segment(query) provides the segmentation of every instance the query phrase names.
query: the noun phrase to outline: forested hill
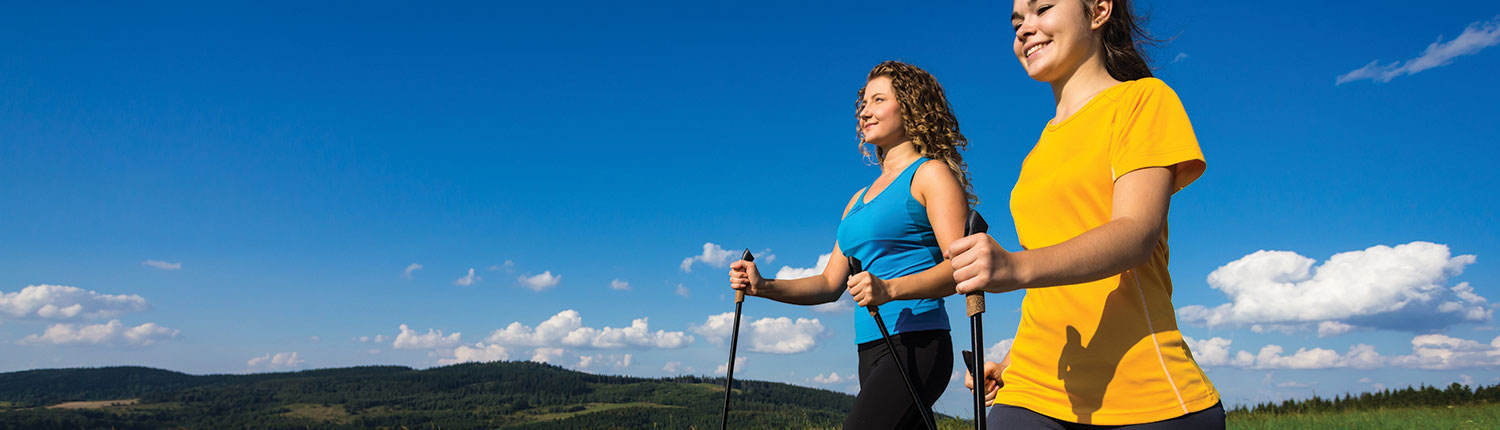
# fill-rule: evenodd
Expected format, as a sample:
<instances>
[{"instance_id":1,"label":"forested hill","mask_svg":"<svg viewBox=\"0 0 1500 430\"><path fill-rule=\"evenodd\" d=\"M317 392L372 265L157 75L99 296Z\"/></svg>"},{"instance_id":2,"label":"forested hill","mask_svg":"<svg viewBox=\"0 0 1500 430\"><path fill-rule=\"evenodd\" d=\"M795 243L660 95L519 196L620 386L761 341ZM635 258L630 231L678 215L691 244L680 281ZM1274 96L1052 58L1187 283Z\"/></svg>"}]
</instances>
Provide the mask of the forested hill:
<instances>
[{"instance_id":1,"label":"forested hill","mask_svg":"<svg viewBox=\"0 0 1500 430\"><path fill-rule=\"evenodd\" d=\"M723 378L682 377L657 379L594 375L534 362L467 363L423 370L392 366L362 367L248 375L192 375L143 367L37 370L0 374L0 429L91 428L135 429L176 428L310 428L573 429L718 428L723 404ZM778 383L736 380L730 426L737 428L837 428L852 404L852 395Z\"/></svg>"}]
</instances>

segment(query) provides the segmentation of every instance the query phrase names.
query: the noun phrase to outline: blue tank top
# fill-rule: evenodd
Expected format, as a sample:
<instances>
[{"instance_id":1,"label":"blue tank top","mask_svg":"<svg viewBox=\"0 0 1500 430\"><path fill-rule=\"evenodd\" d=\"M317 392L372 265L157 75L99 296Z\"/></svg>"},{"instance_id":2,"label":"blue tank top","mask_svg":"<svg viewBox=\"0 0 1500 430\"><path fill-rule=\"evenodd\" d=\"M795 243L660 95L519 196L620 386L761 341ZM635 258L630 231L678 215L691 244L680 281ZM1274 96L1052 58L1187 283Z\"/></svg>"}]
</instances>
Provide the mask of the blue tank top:
<instances>
[{"instance_id":1,"label":"blue tank top","mask_svg":"<svg viewBox=\"0 0 1500 430\"><path fill-rule=\"evenodd\" d=\"M925 208L910 193L914 172L929 159L920 158L908 166L891 184L866 204L865 194L868 190L862 191L837 228L837 240L842 252L861 261L865 270L880 279L887 280L921 272L942 262L941 249L938 245ZM928 330L951 330L943 299L895 300L879 306L881 316L892 334ZM873 318L863 308L855 312L855 331L857 344L879 340L881 336Z\"/></svg>"}]
</instances>

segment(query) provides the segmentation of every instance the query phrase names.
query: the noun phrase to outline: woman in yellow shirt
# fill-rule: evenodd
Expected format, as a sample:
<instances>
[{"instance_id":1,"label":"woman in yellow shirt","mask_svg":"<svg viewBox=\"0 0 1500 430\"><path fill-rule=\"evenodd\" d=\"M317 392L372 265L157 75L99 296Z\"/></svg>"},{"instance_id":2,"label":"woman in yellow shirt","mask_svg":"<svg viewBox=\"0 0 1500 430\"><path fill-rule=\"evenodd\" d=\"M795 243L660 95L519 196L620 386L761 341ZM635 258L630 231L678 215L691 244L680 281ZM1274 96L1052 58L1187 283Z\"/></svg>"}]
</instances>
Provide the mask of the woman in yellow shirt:
<instances>
[{"instance_id":1,"label":"woman in yellow shirt","mask_svg":"<svg viewBox=\"0 0 1500 430\"><path fill-rule=\"evenodd\" d=\"M1131 429L1224 428L1224 414L1217 391L1194 360L1177 327L1168 265L1167 218L1170 196L1200 177L1206 165L1187 116L1174 91L1152 75L1133 38L1145 36L1125 0L1014 0L1012 23L1015 29L1014 51L1029 77L1052 84L1057 111L1023 164L1010 201L1022 252L1008 253L984 233L963 238L949 245L957 291L1001 293L1025 289L1023 312L1011 350L1001 363L985 363L985 391L995 405L987 415L992 428L1082 428L1088 426L1124 426ZM965 384L974 387L972 374Z\"/></svg>"}]
</instances>

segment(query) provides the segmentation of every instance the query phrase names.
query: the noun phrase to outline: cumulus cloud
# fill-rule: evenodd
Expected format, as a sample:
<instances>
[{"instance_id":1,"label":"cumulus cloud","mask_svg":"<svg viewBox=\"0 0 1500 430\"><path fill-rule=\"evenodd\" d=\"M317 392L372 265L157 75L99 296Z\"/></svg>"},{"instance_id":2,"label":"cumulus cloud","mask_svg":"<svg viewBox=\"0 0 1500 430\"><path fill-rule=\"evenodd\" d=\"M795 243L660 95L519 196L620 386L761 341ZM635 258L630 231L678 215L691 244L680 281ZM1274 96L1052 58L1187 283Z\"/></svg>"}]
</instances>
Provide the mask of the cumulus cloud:
<instances>
[{"instance_id":1,"label":"cumulus cloud","mask_svg":"<svg viewBox=\"0 0 1500 430\"><path fill-rule=\"evenodd\" d=\"M503 329L494 330L486 340L495 344L517 346L550 347L559 346L615 349L631 347L671 349L680 348L694 341L693 337L682 332L670 332L662 330L650 331L647 318L634 319L630 326L621 328L607 327L599 329L584 326L578 311L569 309L562 311L533 328L515 321Z\"/></svg>"},{"instance_id":2,"label":"cumulus cloud","mask_svg":"<svg viewBox=\"0 0 1500 430\"><path fill-rule=\"evenodd\" d=\"M676 287L674 293L684 298L690 298L690 290L683 285L679 283Z\"/></svg>"},{"instance_id":3,"label":"cumulus cloud","mask_svg":"<svg viewBox=\"0 0 1500 430\"><path fill-rule=\"evenodd\" d=\"M541 363L552 363L562 356L564 352L562 348L535 348L534 353L530 361Z\"/></svg>"},{"instance_id":4,"label":"cumulus cloud","mask_svg":"<svg viewBox=\"0 0 1500 430\"><path fill-rule=\"evenodd\" d=\"M818 339L826 330L818 319L799 318L795 320L785 317L777 318L762 318L749 323L749 329L744 337L751 351L778 354L793 354L807 351L815 347ZM689 329L716 344L723 344L730 338L733 322L733 313L723 313L707 317L704 323L691 325Z\"/></svg>"},{"instance_id":5,"label":"cumulus cloud","mask_svg":"<svg viewBox=\"0 0 1500 430\"><path fill-rule=\"evenodd\" d=\"M985 353L984 360L998 363L1002 361L1011 348L1014 340L1013 338L1007 338L996 343Z\"/></svg>"},{"instance_id":6,"label":"cumulus cloud","mask_svg":"<svg viewBox=\"0 0 1500 430\"><path fill-rule=\"evenodd\" d=\"M852 373L846 376L842 376L835 372L831 372L827 375L819 374L814 377L809 379L809 381L817 384L830 385L844 383L855 382L857 378L855 374Z\"/></svg>"},{"instance_id":7,"label":"cumulus cloud","mask_svg":"<svg viewBox=\"0 0 1500 430\"><path fill-rule=\"evenodd\" d=\"M1198 363L1204 366L1227 366L1260 369L1323 369L1340 368L1371 369L1390 366L1430 370L1445 370L1500 366L1500 337L1493 338L1489 344L1438 334L1416 335L1412 340L1412 353L1408 355L1386 356L1379 353L1373 345L1355 344L1342 354L1327 348L1300 348L1289 355L1281 345L1265 345L1257 353L1241 350L1230 356L1229 351L1231 341L1220 338L1198 341L1185 337Z\"/></svg>"},{"instance_id":8,"label":"cumulus cloud","mask_svg":"<svg viewBox=\"0 0 1500 430\"><path fill-rule=\"evenodd\" d=\"M590 356L580 355L579 360L575 367L581 369L602 369L609 368L619 370L630 366L633 359L632 355L627 353L622 355L612 354L608 355L598 354Z\"/></svg>"},{"instance_id":9,"label":"cumulus cloud","mask_svg":"<svg viewBox=\"0 0 1500 430\"><path fill-rule=\"evenodd\" d=\"M1489 344L1482 344L1476 341L1451 337L1439 334L1430 334L1415 336L1411 341L1413 354L1395 357L1390 361L1396 366L1433 370L1447 370L1463 368L1483 367L1500 365L1500 337L1493 338Z\"/></svg>"},{"instance_id":10,"label":"cumulus cloud","mask_svg":"<svg viewBox=\"0 0 1500 430\"><path fill-rule=\"evenodd\" d=\"M182 265L181 262L174 263L158 260L145 260L141 264L163 270L180 270Z\"/></svg>"},{"instance_id":11,"label":"cumulus cloud","mask_svg":"<svg viewBox=\"0 0 1500 430\"><path fill-rule=\"evenodd\" d=\"M1445 43L1440 35L1438 40L1432 43L1417 57L1409 59L1404 62L1398 61L1382 65L1378 59L1360 68L1338 76L1335 85L1366 79L1383 83L1403 75L1411 75L1429 69L1451 64L1454 59L1458 57L1477 53L1484 49L1500 43L1500 15L1490 20L1471 23L1458 37Z\"/></svg>"},{"instance_id":12,"label":"cumulus cloud","mask_svg":"<svg viewBox=\"0 0 1500 430\"><path fill-rule=\"evenodd\" d=\"M1332 337L1345 333L1353 329L1355 326L1334 321L1323 321L1318 324L1317 332L1319 338Z\"/></svg>"},{"instance_id":13,"label":"cumulus cloud","mask_svg":"<svg viewBox=\"0 0 1500 430\"><path fill-rule=\"evenodd\" d=\"M694 372L694 368L690 366L683 366L680 361L668 361L663 367L663 371L673 374L689 374Z\"/></svg>"},{"instance_id":14,"label":"cumulus cloud","mask_svg":"<svg viewBox=\"0 0 1500 430\"><path fill-rule=\"evenodd\" d=\"M1187 343L1194 359L1197 363L1203 366L1221 366L1229 363L1229 346L1233 341L1217 337L1201 341L1187 336L1183 336L1184 341Z\"/></svg>"},{"instance_id":15,"label":"cumulus cloud","mask_svg":"<svg viewBox=\"0 0 1500 430\"><path fill-rule=\"evenodd\" d=\"M632 290L628 282L619 279L615 279L610 282L610 288L614 290L621 291L627 291Z\"/></svg>"},{"instance_id":16,"label":"cumulus cloud","mask_svg":"<svg viewBox=\"0 0 1500 430\"><path fill-rule=\"evenodd\" d=\"M703 252L699 255L685 258L680 265L681 272L691 272L691 266L697 262L720 268L727 267L730 259L734 257L735 252L724 249L718 245L711 242L708 242L703 245Z\"/></svg>"},{"instance_id":17,"label":"cumulus cloud","mask_svg":"<svg viewBox=\"0 0 1500 430\"><path fill-rule=\"evenodd\" d=\"M458 331L445 337L441 330L430 329L425 335L410 329L406 324L401 324L399 328L400 332L394 340L392 347L396 349L424 349L449 348L459 344L461 335Z\"/></svg>"},{"instance_id":18,"label":"cumulus cloud","mask_svg":"<svg viewBox=\"0 0 1500 430\"><path fill-rule=\"evenodd\" d=\"M793 354L807 351L816 346L816 340L826 330L817 319L798 318L794 320L784 317L777 318L763 318L751 324L750 351L778 354Z\"/></svg>"},{"instance_id":19,"label":"cumulus cloud","mask_svg":"<svg viewBox=\"0 0 1500 430\"><path fill-rule=\"evenodd\" d=\"M1178 53L1168 64L1175 64L1190 58L1190 55L1185 53Z\"/></svg>"},{"instance_id":20,"label":"cumulus cloud","mask_svg":"<svg viewBox=\"0 0 1500 430\"><path fill-rule=\"evenodd\" d=\"M439 359L438 363L441 365L447 365L471 362L488 362L501 361L509 359L509 353L503 346L480 342L473 345L461 345L454 349L452 353L453 357Z\"/></svg>"},{"instance_id":21,"label":"cumulus cloud","mask_svg":"<svg viewBox=\"0 0 1500 430\"><path fill-rule=\"evenodd\" d=\"M1393 247L1383 246L1336 254L1319 266L1313 259L1285 251L1259 251L1218 268L1208 276L1209 285L1229 296L1230 302L1212 308L1196 305L1182 307L1177 312L1184 322L1209 326L1263 324L1263 329L1298 329L1318 324L1322 335L1335 335L1359 326L1414 331L1429 331L1464 322L1482 322L1492 320L1489 302L1465 282L1448 288L1446 281L1477 260L1473 255L1451 256L1447 245L1419 241Z\"/></svg>"},{"instance_id":22,"label":"cumulus cloud","mask_svg":"<svg viewBox=\"0 0 1500 430\"><path fill-rule=\"evenodd\" d=\"M413 263L407 266L403 272L403 277L407 279L412 279L413 277L412 275L414 271L422 269L423 267L421 264Z\"/></svg>"},{"instance_id":23,"label":"cumulus cloud","mask_svg":"<svg viewBox=\"0 0 1500 430\"><path fill-rule=\"evenodd\" d=\"M488 271L495 271L502 270L507 273L511 273L514 271L515 263L511 260L507 260L501 264L488 266Z\"/></svg>"},{"instance_id":24,"label":"cumulus cloud","mask_svg":"<svg viewBox=\"0 0 1500 430\"><path fill-rule=\"evenodd\" d=\"M454 285L461 286L470 286L482 279L482 278L476 275L474 268L469 268L466 276L460 278L454 281Z\"/></svg>"},{"instance_id":25,"label":"cumulus cloud","mask_svg":"<svg viewBox=\"0 0 1500 430\"><path fill-rule=\"evenodd\" d=\"M70 286L52 285L30 285L18 292L0 293L0 314L19 319L41 319L66 320L113 318L129 312L138 312L148 309L147 300L137 295L109 295Z\"/></svg>"},{"instance_id":26,"label":"cumulus cloud","mask_svg":"<svg viewBox=\"0 0 1500 430\"><path fill-rule=\"evenodd\" d=\"M97 345L128 346L146 346L176 337L181 331L160 326L154 323L147 323L133 327L126 326L118 320L112 320L108 323L90 325L61 323L52 325L42 334L32 334L16 342L25 345Z\"/></svg>"},{"instance_id":27,"label":"cumulus cloud","mask_svg":"<svg viewBox=\"0 0 1500 430\"><path fill-rule=\"evenodd\" d=\"M539 292L558 285L560 281L560 275L555 276L548 270L543 273L528 277L524 276L518 277L518 280L523 286L533 290Z\"/></svg>"},{"instance_id":28,"label":"cumulus cloud","mask_svg":"<svg viewBox=\"0 0 1500 430\"><path fill-rule=\"evenodd\" d=\"M830 253L820 255L815 265L810 268L797 268L789 266L782 266L776 273L773 278L776 279L797 279L812 276L821 275L825 268L832 254Z\"/></svg>"},{"instance_id":29,"label":"cumulus cloud","mask_svg":"<svg viewBox=\"0 0 1500 430\"><path fill-rule=\"evenodd\" d=\"M273 355L269 353L263 356L251 358L247 362L247 366L253 370L259 369L266 370L296 368L305 362L297 352L280 352Z\"/></svg>"},{"instance_id":30,"label":"cumulus cloud","mask_svg":"<svg viewBox=\"0 0 1500 430\"><path fill-rule=\"evenodd\" d=\"M747 357L741 356L734 359L734 367L737 373L743 374L747 360ZM723 375L727 374L727 363L725 364L721 364L716 367L715 374L718 375Z\"/></svg>"}]
</instances>

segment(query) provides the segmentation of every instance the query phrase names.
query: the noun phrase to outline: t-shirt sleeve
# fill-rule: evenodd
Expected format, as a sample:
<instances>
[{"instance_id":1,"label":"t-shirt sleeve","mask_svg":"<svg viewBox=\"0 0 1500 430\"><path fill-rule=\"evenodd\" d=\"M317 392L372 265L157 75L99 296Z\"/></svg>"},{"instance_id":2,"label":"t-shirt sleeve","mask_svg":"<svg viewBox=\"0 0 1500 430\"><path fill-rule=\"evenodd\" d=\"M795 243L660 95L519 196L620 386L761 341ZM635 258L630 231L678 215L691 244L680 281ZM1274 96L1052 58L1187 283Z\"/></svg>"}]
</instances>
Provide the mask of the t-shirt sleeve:
<instances>
[{"instance_id":1,"label":"t-shirt sleeve","mask_svg":"<svg viewBox=\"0 0 1500 430\"><path fill-rule=\"evenodd\" d=\"M1175 91L1159 80L1148 77L1122 96L1115 121L1110 151L1113 180L1117 180L1126 173L1148 167L1170 167L1175 169L1174 192L1182 189L1202 175L1207 165L1187 115Z\"/></svg>"}]
</instances>

